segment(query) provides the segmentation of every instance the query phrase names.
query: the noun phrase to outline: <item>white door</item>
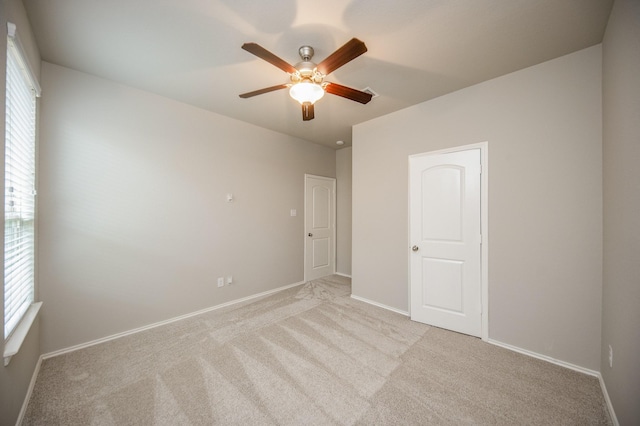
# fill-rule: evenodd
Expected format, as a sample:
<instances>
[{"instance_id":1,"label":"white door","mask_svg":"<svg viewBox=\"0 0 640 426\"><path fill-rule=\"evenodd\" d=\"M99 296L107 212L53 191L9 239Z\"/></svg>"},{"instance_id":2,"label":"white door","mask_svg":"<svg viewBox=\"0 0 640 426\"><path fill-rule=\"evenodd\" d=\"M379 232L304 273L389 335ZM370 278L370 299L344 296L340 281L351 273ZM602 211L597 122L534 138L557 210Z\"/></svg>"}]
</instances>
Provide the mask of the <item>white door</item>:
<instances>
[{"instance_id":1,"label":"white door","mask_svg":"<svg viewBox=\"0 0 640 426\"><path fill-rule=\"evenodd\" d=\"M317 176L305 175L305 281L309 281L314 279L333 274L335 269L335 179Z\"/></svg>"},{"instance_id":2,"label":"white door","mask_svg":"<svg viewBox=\"0 0 640 426\"><path fill-rule=\"evenodd\" d=\"M463 151L410 157L410 271L411 319L462 333L480 337L482 332L481 303L481 224L480 220L481 196L481 164L480 149L470 149Z\"/></svg>"}]
</instances>

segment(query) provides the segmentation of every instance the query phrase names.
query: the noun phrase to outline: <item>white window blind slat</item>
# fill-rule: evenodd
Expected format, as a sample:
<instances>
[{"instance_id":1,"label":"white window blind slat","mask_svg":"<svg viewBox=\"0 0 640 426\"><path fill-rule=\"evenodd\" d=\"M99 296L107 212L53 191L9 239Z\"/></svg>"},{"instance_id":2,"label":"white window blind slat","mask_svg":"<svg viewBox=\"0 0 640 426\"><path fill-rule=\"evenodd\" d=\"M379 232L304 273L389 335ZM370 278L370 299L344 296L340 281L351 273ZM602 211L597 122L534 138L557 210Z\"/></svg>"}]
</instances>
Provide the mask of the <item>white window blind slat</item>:
<instances>
[{"instance_id":1,"label":"white window blind slat","mask_svg":"<svg viewBox=\"0 0 640 426\"><path fill-rule=\"evenodd\" d=\"M39 89L34 84L28 67L15 43L15 38L8 37L6 84L5 167L5 221L4 268L4 338L8 338L16 327L34 300L34 254L35 184L35 134L36 112L36 93Z\"/></svg>"}]
</instances>

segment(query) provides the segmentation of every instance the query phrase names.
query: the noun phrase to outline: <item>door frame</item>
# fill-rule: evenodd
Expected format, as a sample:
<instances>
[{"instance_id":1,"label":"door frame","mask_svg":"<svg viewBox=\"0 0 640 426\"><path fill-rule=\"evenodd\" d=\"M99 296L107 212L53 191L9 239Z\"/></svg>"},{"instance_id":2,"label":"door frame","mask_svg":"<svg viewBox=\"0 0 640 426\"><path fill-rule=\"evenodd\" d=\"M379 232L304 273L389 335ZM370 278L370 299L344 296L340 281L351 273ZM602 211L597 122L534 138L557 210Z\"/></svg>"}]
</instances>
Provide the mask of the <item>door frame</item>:
<instances>
[{"instance_id":1,"label":"door frame","mask_svg":"<svg viewBox=\"0 0 640 426\"><path fill-rule=\"evenodd\" d=\"M410 167L411 159L418 157L444 154L476 149L480 149L481 166L480 191L480 199L481 257L481 338L484 342L489 340L489 326L488 322L489 306L488 276L489 254L488 199L489 184L488 175L489 171L488 148L488 141L421 153L408 156L407 169L408 187L409 189L411 184ZM410 227L411 219L411 200L408 192L407 202L408 200L408 215L407 240L408 272L409 316L411 313L411 273L410 264L411 231Z\"/></svg>"},{"instance_id":2,"label":"door frame","mask_svg":"<svg viewBox=\"0 0 640 426\"><path fill-rule=\"evenodd\" d=\"M304 178L304 207L303 211L304 217L303 242L304 254L303 260L304 278L304 282L307 282L308 273L307 266L307 246L306 242L307 236L307 179L310 178L329 181L332 185L332 192L331 199L332 207L331 211L332 219L332 251L333 255L331 260L332 264L332 273L335 274L336 270L337 255L336 250L337 245L336 242L336 221L337 217L336 194L336 178L329 177L310 174L305 173Z\"/></svg>"}]
</instances>

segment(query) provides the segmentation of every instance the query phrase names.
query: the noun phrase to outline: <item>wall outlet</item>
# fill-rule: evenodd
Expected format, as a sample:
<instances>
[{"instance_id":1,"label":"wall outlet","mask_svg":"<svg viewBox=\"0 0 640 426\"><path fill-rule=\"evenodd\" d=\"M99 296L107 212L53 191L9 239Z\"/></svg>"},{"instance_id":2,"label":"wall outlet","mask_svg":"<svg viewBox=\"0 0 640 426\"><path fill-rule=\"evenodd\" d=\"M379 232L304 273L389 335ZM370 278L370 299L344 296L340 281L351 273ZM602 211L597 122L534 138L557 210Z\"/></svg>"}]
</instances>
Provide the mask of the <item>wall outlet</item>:
<instances>
[{"instance_id":1,"label":"wall outlet","mask_svg":"<svg viewBox=\"0 0 640 426\"><path fill-rule=\"evenodd\" d=\"M231 276L227 276L226 279L226 283L227 285L231 285L233 282L233 277Z\"/></svg>"},{"instance_id":2,"label":"wall outlet","mask_svg":"<svg viewBox=\"0 0 640 426\"><path fill-rule=\"evenodd\" d=\"M217 280L217 286L219 287L223 287L224 285L224 277L219 277Z\"/></svg>"},{"instance_id":3,"label":"wall outlet","mask_svg":"<svg viewBox=\"0 0 640 426\"><path fill-rule=\"evenodd\" d=\"M611 345L609 345L609 367L612 368L613 362L613 350Z\"/></svg>"}]
</instances>

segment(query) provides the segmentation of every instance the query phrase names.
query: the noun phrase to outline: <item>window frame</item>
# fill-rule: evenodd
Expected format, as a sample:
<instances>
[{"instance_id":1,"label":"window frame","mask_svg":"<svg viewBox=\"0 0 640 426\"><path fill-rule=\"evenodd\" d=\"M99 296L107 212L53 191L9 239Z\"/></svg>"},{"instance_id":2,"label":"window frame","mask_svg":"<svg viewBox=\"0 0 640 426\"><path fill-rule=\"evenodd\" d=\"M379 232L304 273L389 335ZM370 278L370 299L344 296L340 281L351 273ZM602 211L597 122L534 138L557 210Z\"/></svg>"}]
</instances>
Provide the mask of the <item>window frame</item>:
<instances>
[{"instance_id":1,"label":"window frame","mask_svg":"<svg viewBox=\"0 0 640 426\"><path fill-rule=\"evenodd\" d=\"M3 296L4 313L3 317L4 357L4 366L8 365L10 358L18 352L43 303L34 303L37 288L35 251L36 243L36 172L38 104L37 99L41 94L40 86L31 68L16 32L16 26L8 21L7 26L6 74L5 83L7 90L5 98L5 168L4 193L5 199L4 218L5 228L3 250L4 255ZM13 228L21 239L25 234L27 238L26 250L20 248L21 240L12 248L12 253L17 253L21 256L19 261L7 262L7 244L11 244L7 236L14 236L8 224L17 225ZM28 274L26 279L14 279L12 290L20 295L12 301L7 300L8 282L8 266L14 270L24 271ZM7 319L9 312L8 307L13 307L13 315ZM9 91L10 87L15 87L16 91ZM9 110L10 104L16 108ZM26 293L27 299L20 296ZM25 82L23 87L19 81ZM17 100L14 105L9 103Z\"/></svg>"}]
</instances>

